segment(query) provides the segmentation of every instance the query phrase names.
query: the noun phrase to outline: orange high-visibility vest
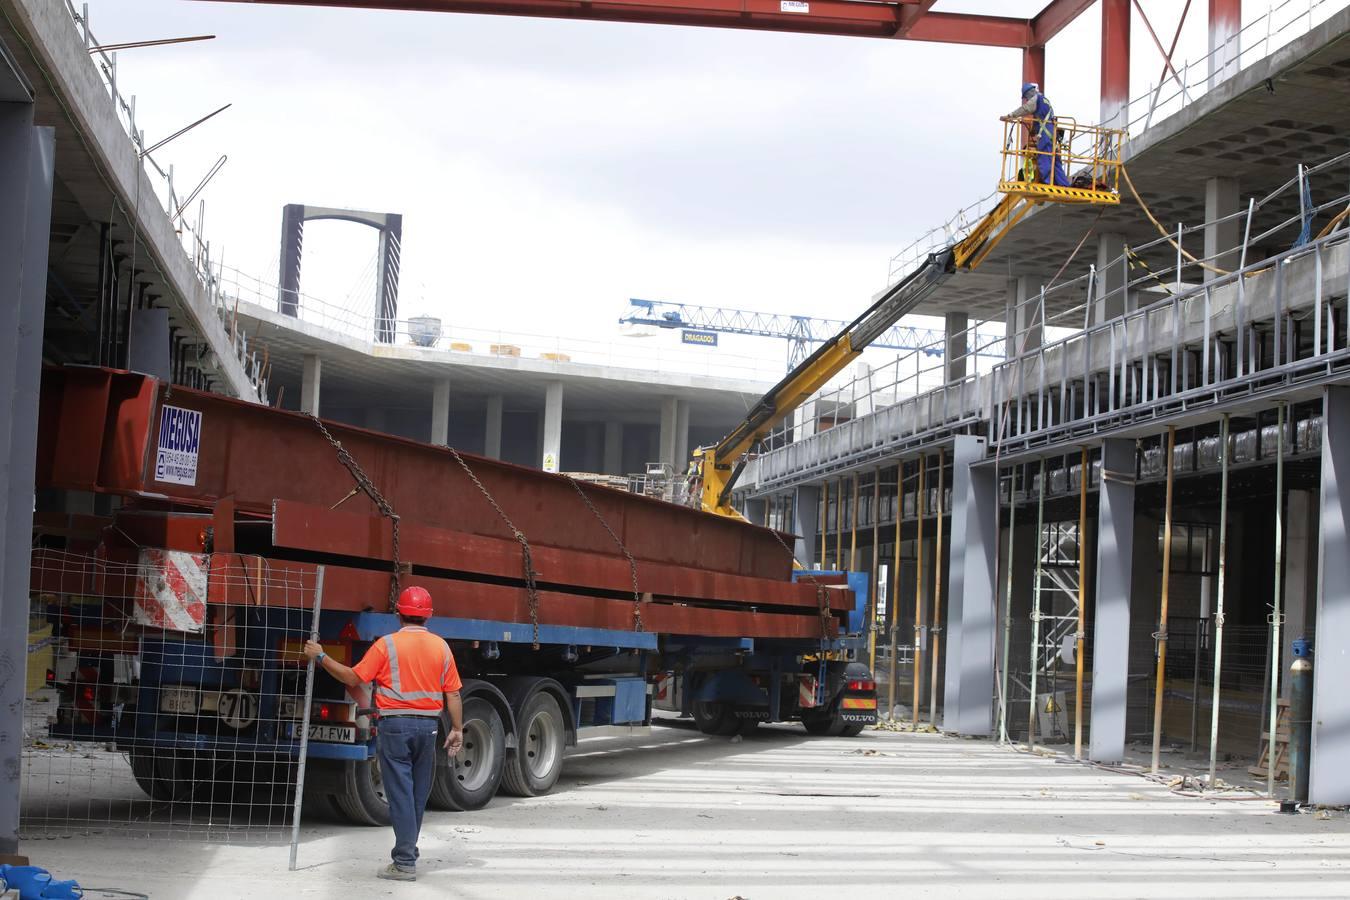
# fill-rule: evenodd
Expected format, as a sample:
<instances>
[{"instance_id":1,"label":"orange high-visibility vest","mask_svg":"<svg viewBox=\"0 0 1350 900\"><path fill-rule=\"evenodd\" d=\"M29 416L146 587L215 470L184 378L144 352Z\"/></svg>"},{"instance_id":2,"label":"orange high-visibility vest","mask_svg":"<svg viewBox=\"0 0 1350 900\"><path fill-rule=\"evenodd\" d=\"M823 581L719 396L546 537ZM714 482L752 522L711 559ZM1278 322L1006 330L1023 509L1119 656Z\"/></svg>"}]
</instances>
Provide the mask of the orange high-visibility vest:
<instances>
[{"instance_id":1,"label":"orange high-visibility vest","mask_svg":"<svg viewBox=\"0 0 1350 900\"><path fill-rule=\"evenodd\" d=\"M388 714L438 716L444 705L443 694L460 690L461 681L451 650L444 640L421 626L408 625L374 643L353 670L362 681L375 683L376 708Z\"/></svg>"}]
</instances>

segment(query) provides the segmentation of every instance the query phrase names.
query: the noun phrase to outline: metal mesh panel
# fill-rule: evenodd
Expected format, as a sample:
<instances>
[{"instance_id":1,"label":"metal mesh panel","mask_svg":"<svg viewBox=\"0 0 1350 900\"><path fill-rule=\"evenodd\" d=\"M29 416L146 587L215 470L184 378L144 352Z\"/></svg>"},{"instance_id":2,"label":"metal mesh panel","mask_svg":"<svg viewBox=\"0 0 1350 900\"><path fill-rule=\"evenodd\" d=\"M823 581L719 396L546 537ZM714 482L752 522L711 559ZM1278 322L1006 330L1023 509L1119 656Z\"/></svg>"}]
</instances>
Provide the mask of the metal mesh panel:
<instances>
[{"instance_id":1,"label":"metal mesh panel","mask_svg":"<svg viewBox=\"0 0 1350 900\"><path fill-rule=\"evenodd\" d=\"M316 588L292 575L274 575L262 560L141 549L135 565L50 550L35 551L30 603L28 692L25 700L20 831L26 839L104 832L213 840L281 841L290 837L301 736L309 719L304 702L308 672L301 650L316 606ZM209 592L241 589L251 605L206 604ZM323 718L339 722L355 712L337 704Z\"/></svg>"}]
</instances>

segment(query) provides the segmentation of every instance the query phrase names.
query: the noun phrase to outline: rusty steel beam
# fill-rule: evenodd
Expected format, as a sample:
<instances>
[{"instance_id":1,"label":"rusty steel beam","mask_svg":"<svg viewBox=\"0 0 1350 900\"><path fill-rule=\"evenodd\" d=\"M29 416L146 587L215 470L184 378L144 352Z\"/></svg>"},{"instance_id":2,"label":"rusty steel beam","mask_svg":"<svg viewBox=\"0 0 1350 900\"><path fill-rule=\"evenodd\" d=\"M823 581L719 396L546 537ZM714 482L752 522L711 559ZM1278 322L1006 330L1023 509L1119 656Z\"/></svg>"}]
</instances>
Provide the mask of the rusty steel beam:
<instances>
[{"instance_id":1,"label":"rusty steel beam","mask_svg":"<svg viewBox=\"0 0 1350 900\"><path fill-rule=\"evenodd\" d=\"M43 380L39 485L111 493L208 511L229 496L239 515L270 518L275 500L292 500L379 516L375 503L363 493L351 493L355 480L313 418L176 386L167 399L162 385L138 374L79 368L48 370ZM789 582L792 536L658 500L587 484L582 489L598 513L636 560ZM329 422L327 429L364 471L404 522L515 541L515 535L452 457L451 450ZM566 478L465 453L464 458L486 490L531 544L565 550L615 555L620 550ZM192 484L176 484L156 477L156 450L162 406L202 413L200 443Z\"/></svg>"},{"instance_id":2,"label":"rusty steel beam","mask_svg":"<svg viewBox=\"0 0 1350 900\"><path fill-rule=\"evenodd\" d=\"M392 526L387 519L337 511L289 501L276 502L271 523L273 545L278 548L385 562L392 560ZM819 608L815 585L804 581L795 583L749 577L644 561L636 564L637 591L675 599L702 599L762 606L771 605ZM412 524L400 526L400 559L418 568L518 579L522 574L521 547L516 541ZM541 547L531 554L539 582L584 585L593 590L632 595L635 577L626 560L618 556ZM852 606L850 599L829 591L831 606L844 611ZM191 537L191 521L185 533Z\"/></svg>"},{"instance_id":3,"label":"rusty steel beam","mask_svg":"<svg viewBox=\"0 0 1350 900\"><path fill-rule=\"evenodd\" d=\"M998 16L927 12L907 23L903 17L910 7L931 5L931 0L890 0L881 3L868 0L659 0L225 0L239 2L344 8L462 13L759 30L809 34L915 40L1011 48L1026 47L1033 36L1030 20Z\"/></svg>"},{"instance_id":4,"label":"rusty steel beam","mask_svg":"<svg viewBox=\"0 0 1350 900\"><path fill-rule=\"evenodd\" d=\"M1075 20L1093 4L1096 0L1053 0L1031 20L1032 44L1042 46Z\"/></svg>"}]
</instances>

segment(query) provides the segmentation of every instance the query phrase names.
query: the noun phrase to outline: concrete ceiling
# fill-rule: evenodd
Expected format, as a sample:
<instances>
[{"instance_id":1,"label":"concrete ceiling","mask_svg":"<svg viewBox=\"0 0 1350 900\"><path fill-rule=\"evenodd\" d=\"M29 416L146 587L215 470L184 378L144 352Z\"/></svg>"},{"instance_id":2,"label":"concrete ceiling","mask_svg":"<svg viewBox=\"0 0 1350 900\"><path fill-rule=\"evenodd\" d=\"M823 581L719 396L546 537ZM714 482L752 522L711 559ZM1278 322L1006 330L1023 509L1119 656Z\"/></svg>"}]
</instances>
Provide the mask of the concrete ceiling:
<instances>
[{"instance_id":1,"label":"concrete ceiling","mask_svg":"<svg viewBox=\"0 0 1350 900\"><path fill-rule=\"evenodd\" d=\"M1260 198L1296 176L1298 164L1313 165L1350 150L1350 10L1345 10L1284 48L1245 69L1187 107L1131 139L1126 149L1126 165L1136 187L1158 220L1173 229L1178 222L1197 227L1205 220L1205 181L1218 175L1238 179L1244 203L1249 196ZM1159 238L1122 182L1120 207L1092 207L1049 204L1036 209L993 251L976 272L957 272L916 311L936 316L949 311L966 311L975 319L1004 320L1009 278L1027 275L1032 291L1048 284L1088 231L1121 233L1132 246ZM1256 215L1254 235L1298 213L1298 193L1291 189ZM1315 200L1323 202L1350 189L1343 169L1312 185ZM1066 267L1060 281L1079 277L1096 258L1096 239L1090 235L1073 263ZM1146 257L1154 266L1171 266L1175 251L1165 247ZM1047 317L1082 302L1082 294L1047 304ZM1199 257L1204 242L1198 233L1184 246ZM1273 238L1288 245L1294 233Z\"/></svg>"}]
</instances>

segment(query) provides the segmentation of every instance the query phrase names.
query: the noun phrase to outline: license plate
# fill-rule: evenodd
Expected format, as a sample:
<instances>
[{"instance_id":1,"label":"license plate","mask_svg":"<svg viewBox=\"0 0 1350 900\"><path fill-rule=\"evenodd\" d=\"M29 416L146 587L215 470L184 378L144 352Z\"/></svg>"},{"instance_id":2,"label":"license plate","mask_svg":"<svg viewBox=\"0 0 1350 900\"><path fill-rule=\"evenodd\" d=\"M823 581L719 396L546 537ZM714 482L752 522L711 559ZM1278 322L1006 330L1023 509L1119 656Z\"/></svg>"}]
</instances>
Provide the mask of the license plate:
<instances>
[{"instance_id":1,"label":"license plate","mask_svg":"<svg viewBox=\"0 0 1350 900\"><path fill-rule=\"evenodd\" d=\"M310 724L308 731L308 739L312 741L347 743L355 743L356 733L355 725Z\"/></svg>"},{"instance_id":2,"label":"license plate","mask_svg":"<svg viewBox=\"0 0 1350 900\"><path fill-rule=\"evenodd\" d=\"M174 688L162 689L160 708L162 712L181 714L197 714L199 706L198 692L194 689Z\"/></svg>"}]
</instances>

